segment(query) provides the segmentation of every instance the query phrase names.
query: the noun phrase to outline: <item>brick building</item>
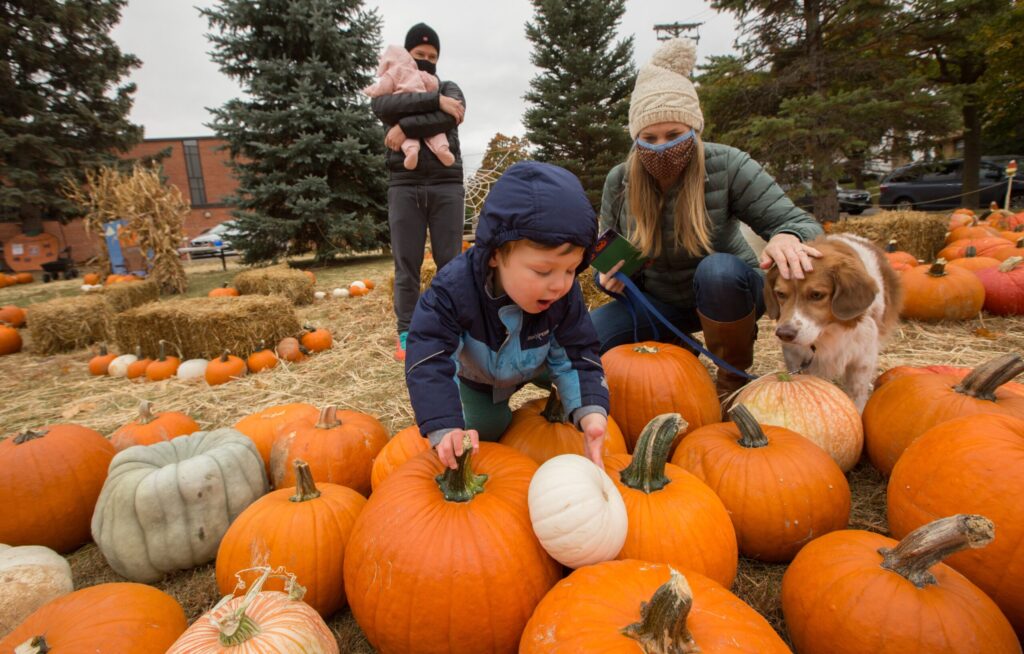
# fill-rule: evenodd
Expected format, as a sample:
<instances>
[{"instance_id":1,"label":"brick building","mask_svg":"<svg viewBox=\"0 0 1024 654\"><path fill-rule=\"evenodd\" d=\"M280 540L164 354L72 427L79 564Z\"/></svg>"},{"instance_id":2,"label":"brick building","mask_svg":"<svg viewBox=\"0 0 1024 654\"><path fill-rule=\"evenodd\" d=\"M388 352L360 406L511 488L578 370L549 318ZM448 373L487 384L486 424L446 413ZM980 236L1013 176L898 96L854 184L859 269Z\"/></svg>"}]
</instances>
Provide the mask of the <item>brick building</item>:
<instances>
[{"instance_id":1,"label":"brick building","mask_svg":"<svg viewBox=\"0 0 1024 654\"><path fill-rule=\"evenodd\" d=\"M235 192L237 184L227 165L228 153L220 148L226 144L222 139L207 136L174 138L146 139L126 154L124 158L139 158L170 148L171 154L161 161L167 182L179 188L185 201L190 203L191 209L183 228L188 239L193 238L209 228L231 218L232 207L224 203L225 198ZM96 255L95 238L86 234L82 220L75 220L66 225L61 225L56 221L44 220L44 231L56 236L61 246L71 245L73 258L80 263ZM0 243L20 233L21 223L0 223Z\"/></svg>"}]
</instances>

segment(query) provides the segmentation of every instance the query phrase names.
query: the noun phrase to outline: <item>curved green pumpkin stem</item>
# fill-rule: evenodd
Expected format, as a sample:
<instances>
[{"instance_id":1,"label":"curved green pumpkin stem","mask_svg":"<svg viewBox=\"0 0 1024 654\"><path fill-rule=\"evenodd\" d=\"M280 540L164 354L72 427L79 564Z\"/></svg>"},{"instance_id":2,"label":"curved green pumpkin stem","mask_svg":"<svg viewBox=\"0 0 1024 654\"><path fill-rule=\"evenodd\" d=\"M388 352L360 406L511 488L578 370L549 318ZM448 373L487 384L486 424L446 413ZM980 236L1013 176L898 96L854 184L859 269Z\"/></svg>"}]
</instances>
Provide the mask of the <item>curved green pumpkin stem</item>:
<instances>
[{"instance_id":1,"label":"curved green pumpkin stem","mask_svg":"<svg viewBox=\"0 0 1024 654\"><path fill-rule=\"evenodd\" d=\"M46 654L52 650L47 643L44 636L40 635L34 637L18 646L14 650L14 654Z\"/></svg>"},{"instance_id":2,"label":"curved green pumpkin stem","mask_svg":"<svg viewBox=\"0 0 1024 654\"><path fill-rule=\"evenodd\" d=\"M300 601L307 590L296 582L295 575L287 572L283 567L272 569L269 565L241 570L234 575L239 580L235 590L246 587L241 575L247 572L259 571L260 575L252 584L239 604L235 609L220 619L211 619L211 623L219 630L219 641L222 647L234 647L247 641L262 631L260 627L245 613L270 577L285 579L285 589L291 601ZM234 599L234 594L229 594L222 598L210 613L215 613L220 607Z\"/></svg>"},{"instance_id":3,"label":"curved green pumpkin stem","mask_svg":"<svg viewBox=\"0 0 1024 654\"><path fill-rule=\"evenodd\" d=\"M445 472L437 475L435 479L446 501L457 502L465 502L470 501L478 494L484 490L484 485L488 478L486 474L475 474L472 469L471 460L472 450L472 441L467 433L463 438L463 454L456 457L457 469L446 468Z\"/></svg>"},{"instance_id":4,"label":"curved green pumpkin stem","mask_svg":"<svg viewBox=\"0 0 1024 654\"><path fill-rule=\"evenodd\" d=\"M736 404L728 411L728 416L737 427L740 433L740 438L738 442L742 447L749 448L758 448L767 446L769 441L761 426L758 422L756 418L744 404Z\"/></svg>"},{"instance_id":5,"label":"curved green pumpkin stem","mask_svg":"<svg viewBox=\"0 0 1024 654\"><path fill-rule=\"evenodd\" d=\"M929 569L949 556L966 548L976 549L987 545L994 539L994 523L986 517L974 514L959 514L926 524L910 533L893 548L880 548L877 552L883 556L882 567L901 575L919 588L937 583Z\"/></svg>"},{"instance_id":6,"label":"curved green pumpkin stem","mask_svg":"<svg viewBox=\"0 0 1024 654\"><path fill-rule=\"evenodd\" d=\"M551 391L541 414L549 423L561 423L565 422L565 414L564 409L556 391Z\"/></svg>"},{"instance_id":7,"label":"curved green pumpkin stem","mask_svg":"<svg viewBox=\"0 0 1024 654\"><path fill-rule=\"evenodd\" d=\"M295 473L296 485L296 494L288 498L292 502L304 502L320 497L321 493L317 488L308 465L304 460L296 459L293 463Z\"/></svg>"},{"instance_id":8,"label":"curved green pumpkin stem","mask_svg":"<svg viewBox=\"0 0 1024 654\"><path fill-rule=\"evenodd\" d=\"M686 622L693 604L692 591L685 577L675 570L670 568L670 579L656 590L650 601L641 604L641 620L620 630L623 635L638 641L643 654L694 654L702 651L689 631Z\"/></svg>"},{"instance_id":9,"label":"curved green pumpkin stem","mask_svg":"<svg viewBox=\"0 0 1024 654\"><path fill-rule=\"evenodd\" d=\"M670 482L664 471L670 449L678 434L687 428L688 424L679 413L667 413L655 417L644 428L637 441L631 463L620 474L620 480L627 487L649 493L661 489Z\"/></svg>"},{"instance_id":10,"label":"curved green pumpkin stem","mask_svg":"<svg viewBox=\"0 0 1024 654\"><path fill-rule=\"evenodd\" d=\"M953 389L957 392L979 399L994 401L996 400L995 392L998 387L1024 372L1024 362L1019 354L1009 353L998 357L976 367Z\"/></svg>"}]
</instances>

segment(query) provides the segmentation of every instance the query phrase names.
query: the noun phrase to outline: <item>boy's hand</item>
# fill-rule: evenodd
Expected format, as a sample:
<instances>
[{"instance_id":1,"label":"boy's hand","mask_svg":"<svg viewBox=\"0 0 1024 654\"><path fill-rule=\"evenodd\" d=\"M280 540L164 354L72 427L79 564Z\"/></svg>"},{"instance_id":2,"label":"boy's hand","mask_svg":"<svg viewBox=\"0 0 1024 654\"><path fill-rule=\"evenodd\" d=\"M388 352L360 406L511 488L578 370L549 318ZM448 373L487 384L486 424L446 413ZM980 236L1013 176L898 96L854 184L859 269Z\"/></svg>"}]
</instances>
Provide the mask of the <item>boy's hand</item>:
<instances>
[{"instance_id":1,"label":"boy's hand","mask_svg":"<svg viewBox=\"0 0 1024 654\"><path fill-rule=\"evenodd\" d=\"M436 453L442 464L451 469L457 469L457 464L456 457L462 455L464 451L463 441L464 435L469 435L473 449L473 455L478 454L479 450L479 439L477 430L468 430L454 429L446 434L439 443L435 446Z\"/></svg>"},{"instance_id":2,"label":"boy's hand","mask_svg":"<svg viewBox=\"0 0 1024 654\"><path fill-rule=\"evenodd\" d=\"M603 446L607 433L607 418L599 413L589 413L580 420L580 425L583 431L585 455L599 467L603 470Z\"/></svg>"}]
</instances>

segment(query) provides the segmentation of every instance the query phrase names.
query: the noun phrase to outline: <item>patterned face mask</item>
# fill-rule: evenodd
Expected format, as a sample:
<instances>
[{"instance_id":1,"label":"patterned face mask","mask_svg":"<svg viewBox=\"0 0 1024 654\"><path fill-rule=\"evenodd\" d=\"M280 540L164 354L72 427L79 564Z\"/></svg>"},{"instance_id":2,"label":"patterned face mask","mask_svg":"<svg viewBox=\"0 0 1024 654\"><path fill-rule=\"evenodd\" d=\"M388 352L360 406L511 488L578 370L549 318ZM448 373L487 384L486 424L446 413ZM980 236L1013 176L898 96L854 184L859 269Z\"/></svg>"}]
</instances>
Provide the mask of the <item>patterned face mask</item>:
<instances>
[{"instance_id":1,"label":"patterned face mask","mask_svg":"<svg viewBox=\"0 0 1024 654\"><path fill-rule=\"evenodd\" d=\"M657 145L652 145L638 139L636 143L638 156L642 165L651 175L660 181L670 181L678 178L688 165L693 155L696 143L692 129L686 133L668 142Z\"/></svg>"}]
</instances>

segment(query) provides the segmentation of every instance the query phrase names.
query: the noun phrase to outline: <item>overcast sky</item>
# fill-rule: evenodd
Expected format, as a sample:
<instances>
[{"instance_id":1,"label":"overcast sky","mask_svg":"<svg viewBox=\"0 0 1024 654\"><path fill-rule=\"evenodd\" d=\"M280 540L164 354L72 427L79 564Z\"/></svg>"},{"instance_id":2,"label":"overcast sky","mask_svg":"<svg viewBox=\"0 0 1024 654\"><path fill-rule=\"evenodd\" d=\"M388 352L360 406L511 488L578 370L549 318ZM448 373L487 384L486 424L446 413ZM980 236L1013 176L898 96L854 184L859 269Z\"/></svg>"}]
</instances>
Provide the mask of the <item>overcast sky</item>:
<instances>
[{"instance_id":1,"label":"overcast sky","mask_svg":"<svg viewBox=\"0 0 1024 654\"><path fill-rule=\"evenodd\" d=\"M383 44L402 44L408 27L423 20L437 30L441 43L438 76L456 81L463 90L467 101L467 117L459 130L466 170L475 170L491 137L499 131L509 135L523 135L524 94L536 70L529 62L531 46L525 36L524 24L532 18L532 4L527 0L482 1L478 0L367 0L366 7L377 8L383 19ZM240 94L239 86L222 74L209 57L208 26L195 7L215 6L215 0L129 0L113 37L122 49L139 57L143 63L130 77L138 85L131 120L144 126L146 138L210 135L213 131L204 124L212 120L206 107L215 107ZM619 35L635 35L635 59L640 63L647 61L658 44L653 27L656 23L701 22L698 65L709 55L732 53L737 30L733 15L714 11L705 0L628 0Z\"/></svg>"}]
</instances>

